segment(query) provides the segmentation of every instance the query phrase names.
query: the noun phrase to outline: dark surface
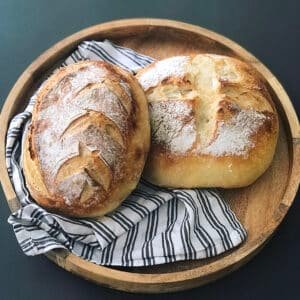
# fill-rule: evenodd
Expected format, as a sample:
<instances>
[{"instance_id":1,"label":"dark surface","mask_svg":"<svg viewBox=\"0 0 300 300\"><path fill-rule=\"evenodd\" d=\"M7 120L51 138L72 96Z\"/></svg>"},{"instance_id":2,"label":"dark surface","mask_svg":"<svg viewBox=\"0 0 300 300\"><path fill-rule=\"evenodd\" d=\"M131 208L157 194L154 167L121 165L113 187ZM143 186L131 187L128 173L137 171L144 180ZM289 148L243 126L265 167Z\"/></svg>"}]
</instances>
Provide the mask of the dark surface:
<instances>
[{"instance_id":1,"label":"dark surface","mask_svg":"<svg viewBox=\"0 0 300 300\"><path fill-rule=\"evenodd\" d=\"M197 1L161 1L150 0L124 1L82 1L0 0L0 95L1 107L9 91L20 74L38 55L59 40L85 27L113 19L136 17L151 17L175 19L192 23L214 30L236 41L255 55L269 67L285 87L299 114L300 108L299 101L300 91L299 82L300 24L299 17L300 3L296 1ZM137 299L142 297L149 299L179 299L185 298L218 299L299 299L300 251L299 229L300 225L300 198L299 193L291 209L276 234L263 250L250 262L239 270L216 282L193 290L167 295L132 295L103 288L84 280L61 269L42 256L36 257L26 257L19 249L11 227L6 223L9 211L1 189L0 199L0 299L125 299Z\"/></svg>"}]
</instances>

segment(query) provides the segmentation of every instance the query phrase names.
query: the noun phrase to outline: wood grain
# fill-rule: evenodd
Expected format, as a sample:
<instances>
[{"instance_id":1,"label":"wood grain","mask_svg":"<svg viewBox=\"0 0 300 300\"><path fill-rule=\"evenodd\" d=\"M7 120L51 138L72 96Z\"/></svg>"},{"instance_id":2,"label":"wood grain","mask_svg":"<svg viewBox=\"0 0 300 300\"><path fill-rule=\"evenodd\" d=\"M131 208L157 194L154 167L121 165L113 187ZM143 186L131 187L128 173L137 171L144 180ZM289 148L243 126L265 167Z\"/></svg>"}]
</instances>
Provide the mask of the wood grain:
<instances>
[{"instance_id":1,"label":"wood grain","mask_svg":"<svg viewBox=\"0 0 300 300\"><path fill-rule=\"evenodd\" d=\"M283 88L274 75L258 60L251 54L234 42L220 35L200 27L168 20L152 19L132 19L111 22L93 26L68 37L56 44L40 56L25 70L16 83L7 98L0 117L0 178L9 206L13 212L19 206L5 167L5 135L9 121L16 113L22 110L28 98L36 88L44 74L53 68L83 40L95 39L99 40L107 38L119 44L159 59L174 55L204 52L223 54L236 57L253 65L264 77L277 108L280 118L280 134L275 156L272 164L265 174L249 187L224 191L225 197L236 214L248 231L248 240L238 248L212 259L187 261L144 268L112 268L100 266L85 261L66 251L56 250L48 253L47 257L65 269L104 286L126 291L154 293L175 291L195 287L217 279L233 271L251 259L264 245L270 238L286 214L292 203L299 185L300 169L300 131L299 122L291 102Z\"/></svg>"}]
</instances>

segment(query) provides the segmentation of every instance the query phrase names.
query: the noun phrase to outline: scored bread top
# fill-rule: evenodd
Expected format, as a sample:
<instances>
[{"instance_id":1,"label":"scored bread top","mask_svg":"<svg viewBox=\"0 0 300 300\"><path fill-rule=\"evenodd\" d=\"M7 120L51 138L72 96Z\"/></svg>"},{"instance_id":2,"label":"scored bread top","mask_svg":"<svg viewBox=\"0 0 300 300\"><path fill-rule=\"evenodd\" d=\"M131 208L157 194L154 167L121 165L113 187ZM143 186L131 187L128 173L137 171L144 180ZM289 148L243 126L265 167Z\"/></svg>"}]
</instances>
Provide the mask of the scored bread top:
<instances>
[{"instance_id":1,"label":"scored bread top","mask_svg":"<svg viewBox=\"0 0 300 300\"><path fill-rule=\"evenodd\" d=\"M276 110L262 78L252 67L237 59L225 56L210 54L197 54L199 55L171 57L154 63L137 73L137 77L146 94L148 100L152 135L152 142L144 172L144 177L153 183L162 186L178 188L213 187L220 187L229 188L249 185L259 177L271 163L275 150L278 132L278 123Z\"/></svg>"},{"instance_id":2,"label":"scored bread top","mask_svg":"<svg viewBox=\"0 0 300 300\"><path fill-rule=\"evenodd\" d=\"M67 214L78 216L100 215L118 205L126 190L131 191L137 183L144 164L149 145L149 131L147 105L142 91L130 74L116 67L104 62L81 62L59 70L43 84L36 96L37 102L34 109L31 128L29 133L28 146L27 169L25 164L26 177L35 199L50 208L54 208ZM41 180L32 179L33 175ZM36 182L41 183L38 187Z\"/></svg>"},{"instance_id":3,"label":"scored bread top","mask_svg":"<svg viewBox=\"0 0 300 300\"><path fill-rule=\"evenodd\" d=\"M211 54L201 54L193 56L175 56L152 64L138 73L137 77L145 92L149 103L153 142L167 154L179 156L188 155L236 156L247 157L248 153L255 145L253 135L262 129L268 132L276 131L277 125L276 114L268 92L257 72L246 64L234 58Z\"/></svg>"}]
</instances>

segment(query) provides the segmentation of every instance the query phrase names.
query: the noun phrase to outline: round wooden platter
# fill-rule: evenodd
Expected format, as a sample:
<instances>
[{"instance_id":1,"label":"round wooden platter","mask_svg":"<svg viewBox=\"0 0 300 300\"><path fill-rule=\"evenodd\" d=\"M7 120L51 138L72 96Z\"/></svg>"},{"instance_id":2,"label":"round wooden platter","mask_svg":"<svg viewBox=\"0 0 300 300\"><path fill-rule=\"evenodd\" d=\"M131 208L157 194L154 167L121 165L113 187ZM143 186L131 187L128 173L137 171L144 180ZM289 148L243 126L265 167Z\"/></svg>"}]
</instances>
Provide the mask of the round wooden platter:
<instances>
[{"instance_id":1,"label":"round wooden platter","mask_svg":"<svg viewBox=\"0 0 300 300\"><path fill-rule=\"evenodd\" d=\"M264 245L272 235L286 214L293 201L299 185L300 165L300 132L298 119L289 98L280 83L270 71L251 54L234 42L220 35L200 27L174 21L155 19L130 19L105 23L90 27L72 35L57 43L39 57L25 70L16 83L7 98L1 114L0 125L0 175L3 188L9 205L12 211L16 210L19 205L5 167L5 137L8 124L13 115L22 110L28 98L37 87L44 74L51 69L78 45L81 41L93 39L98 40L109 39L117 43L158 59L176 55L204 52L223 54L240 58L255 67L264 77L277 108L280 118L280 133L276 153L272 164L265 174L249 187L224 191L225 196L233 210L248 232L248 238L240 247L224 254L211 259L180 262L150 267L128 268L118 268L99 266L81 259L66 251L51 251L47 257L66 270L105 286L124 291L155 293L183 290L202 285L228 274L242 265L255 255Z\"/></svg>"}]
</instances>

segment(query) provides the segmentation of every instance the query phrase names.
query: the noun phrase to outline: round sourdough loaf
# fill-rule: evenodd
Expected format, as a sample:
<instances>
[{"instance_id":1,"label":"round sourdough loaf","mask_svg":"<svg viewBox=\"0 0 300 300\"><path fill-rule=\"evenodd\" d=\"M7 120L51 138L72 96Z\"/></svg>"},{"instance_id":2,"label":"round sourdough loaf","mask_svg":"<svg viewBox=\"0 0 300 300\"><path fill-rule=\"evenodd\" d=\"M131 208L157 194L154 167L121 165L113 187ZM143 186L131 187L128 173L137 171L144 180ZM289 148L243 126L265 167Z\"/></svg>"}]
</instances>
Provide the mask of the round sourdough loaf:
<instances>
[{"instance_id":1,"label":"round sourdough loaf","mask_svg":"<svg viewBox=\"0 0 300 300\"><path fill-rule=\"evenodd\" d=\"M86 61L74 64L60 69L51 76L42 86L36 94L36 102L32 117L32 122L25 142L23 154L23 165L27 185L33 198L42 206L52 211L76 217L93 217L102 215L116 208L129 194L136 186L141 175L149 148L150 138L150 131L147 102L143 91L134 77L127 72L105 62Z\"/></svg>"},{"instance_id":2,"label":"round sourdough loaf","mask_svg":"<svg viewBox=\"0 0 300 300\"><path fill-rule=\"evenodd\" d=\"M246 186L255 181L267 168L271 163L275 150L278 132L278 123L277 116L273 103L262 78L253 68L241 61L230 57L210 54L201 54L193 56L178 56L155 62L138 73L137 77L146 94L148 100L152 133L152 143L144 173L145 178L160 186L189 188L198 187L221 187L226 188Z\"/></svg>"}]
</instances>

